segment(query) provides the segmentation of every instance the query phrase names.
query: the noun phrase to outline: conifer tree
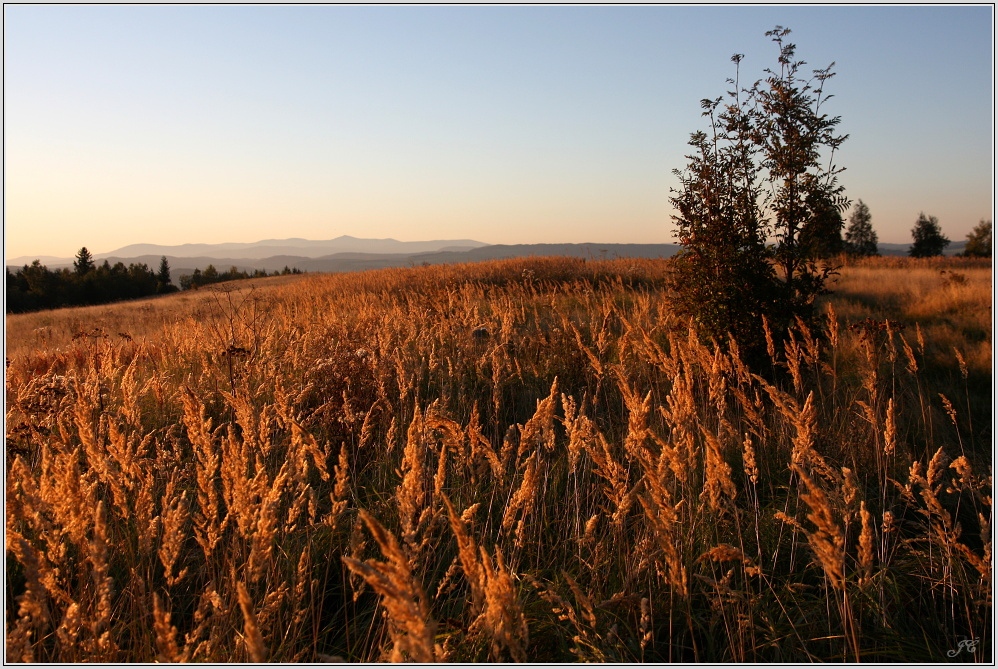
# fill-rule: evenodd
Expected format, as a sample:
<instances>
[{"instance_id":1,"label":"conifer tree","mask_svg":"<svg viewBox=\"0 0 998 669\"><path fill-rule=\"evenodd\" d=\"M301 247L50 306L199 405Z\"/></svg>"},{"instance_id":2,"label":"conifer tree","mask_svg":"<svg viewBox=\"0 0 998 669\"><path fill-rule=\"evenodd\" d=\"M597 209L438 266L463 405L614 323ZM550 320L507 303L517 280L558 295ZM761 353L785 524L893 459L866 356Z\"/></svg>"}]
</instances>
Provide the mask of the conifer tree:
<instances>
[{"instance_id":1,"label":"conifer tree","mask_svg":"<svg viewBox=\"0 0 998 669\"><path fill-rule=\"evenodd\" d=\"M170 269L168 261L166 257L162 255L157 276L158 282L165 285L169 285L171 281Z\"/></svg>"},{"instance_id":2,"label":"conifer tree","mask_svg":"<svg viewBox=\"0 0 998 669\"><path fill-rule=\"evenodd\" d=\"M872 217L868 207L861 199L858 200L850 217L850 222L845 235L845 248L847 253L854 256L874 256L879 255L877 234L872 227Z\"/></svg>"},{"instance_id":3,"label":"conifer tree","mask_svg":"<svg viewBox=\"0 0 998 669\"><path fill-rule=\"evenodd\" d=\"M175 292L179 289L171 283L171 272L167 258L162 256L158 272L156 276L157 288L157 293L161 294Z\"/></svg>"},{"instance_id":4,"label":"conifer tree","mask_svg":"<svg viewBox=\"0 0 998 669\"><path fill-rule=\"evenodd\" d=\"M76 260L74 262L74 268L77 275L82 276L92 271L95 267L94 261L92 255L86 247L81 247L76 256Z\"/></svg>"}]
</instances>

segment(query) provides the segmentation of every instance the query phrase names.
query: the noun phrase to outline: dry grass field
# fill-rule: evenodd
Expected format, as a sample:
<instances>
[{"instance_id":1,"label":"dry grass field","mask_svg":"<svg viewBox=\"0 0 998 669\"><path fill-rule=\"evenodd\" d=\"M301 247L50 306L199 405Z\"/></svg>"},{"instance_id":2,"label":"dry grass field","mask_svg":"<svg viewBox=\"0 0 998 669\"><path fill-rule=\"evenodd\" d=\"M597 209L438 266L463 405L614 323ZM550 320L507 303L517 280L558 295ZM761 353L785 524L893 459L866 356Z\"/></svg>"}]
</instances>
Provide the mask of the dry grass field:
<instances>
[{"instance_id":1,"label":"dry grass field","mask_svg":"<svg viewBox=\"0 0 998 669\"><path fill-rule=\"evenodd\" d=\"M263 279L124 304L6 317L6 660L10 662L294 661L901 662L992 661L992 348L990 262L877 259L846 265L821 306L826 332L799 330L764 370L749 370L731 347L704 347L670 311L663 260L590 261L551 258Z\"/></svg>"}]
</instances>

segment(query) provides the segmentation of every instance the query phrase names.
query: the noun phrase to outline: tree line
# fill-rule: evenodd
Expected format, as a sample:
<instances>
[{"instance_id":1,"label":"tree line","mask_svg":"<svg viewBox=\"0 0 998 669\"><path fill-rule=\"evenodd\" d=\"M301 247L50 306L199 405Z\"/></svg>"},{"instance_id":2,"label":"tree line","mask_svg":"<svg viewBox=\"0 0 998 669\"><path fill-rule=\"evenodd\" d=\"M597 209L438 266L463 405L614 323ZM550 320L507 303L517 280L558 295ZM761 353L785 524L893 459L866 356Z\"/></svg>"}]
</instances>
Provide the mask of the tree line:
<instances>
[{"instance_id":1,"label":"tree line","mask_svg":"<svg viewBox=\"0 0 998 669\"><path fill-rule=\"evenodd\" d=\"M909 250L909 256L914 257L930 257L942 255L945 248L952 242L942 234L941 227L938 220L935 216L928 216L922 211L912 230L913 243ZM958 255L965 257L992 257L992 221L982 219L968 235L964 252Z\"/></svg>"},{"instance_id":2,"label":"tree line","mask_svg":"<svg viewBox=\"0 0 998 669\"><path fill-rule=\"evenodd\" d=\"M95 305L177 292L179 288L171 282L171 272L167 258L162 256L158 271L154 272L144 263L132 263L127 266L120 261L112 265L106 260L98 266L87 248L83 246L76 256L72 268L50 270L38 260L14 272L6 268L6 313L20 313L73 306ZM186 290L224 281L269 276L265 270L257 270L250 274L233 267L227 272L219 272L210 264L204 271L195 269L192 275L183 275L179 278L180 288ZM275 271L272 275L299 274L301 270L286 267L281 271Z\"/></svg>"},{"instance_id":3,"label":"tree line","mask_svg":"<svg viewBox=\"0 0 998 669\"><path fill-rule=\"evenodd\" d=\"M111 265L106 259L102 265L97 265L88 249L84 246L78 253L71 269L50 270L37 260L12 273L8 267L6 271L6 313L18 313L71 306L94 305L178 291L170 280L170 269L165 257L161 261L159 272L153 272L145 263L132 263L126 267L121 261Z\"/></svg>"},{"instance_id":4,"label":"tree line","mask_svg":"<svg viewBox=\"0 0 998 669\"><path fill-rule=\"evenodd\" d=\"M268 274L266 270L258 269L250 273L240 270L232 265L228 271L220 272L210 263L203 272L199 269L195 269L192 275L181 275L179 280L181 289L185 290L198 288L210 284L233 280L295 274L302 274L302 270L285 266L283 270Z\"/></svg>"},{"instance_id":5,"label":"tree line","mask_svg":"<svg viewBox=\"0 0 998 669\"><path fill-rule=\"evenodd\" d=\"M877 248L877 235L871 224L872 219L868 206L859 199L854 208L841 250L849 256L872 256L879 255ZM943 255L945 249L951 242L943 233L937 217L921 212L911 232L913 242L908 251L910 257L931 257ZM992 257L992 220L982 219L968 235L965 250L957 255L963 257Z\"/></svg>"}]
</instances>

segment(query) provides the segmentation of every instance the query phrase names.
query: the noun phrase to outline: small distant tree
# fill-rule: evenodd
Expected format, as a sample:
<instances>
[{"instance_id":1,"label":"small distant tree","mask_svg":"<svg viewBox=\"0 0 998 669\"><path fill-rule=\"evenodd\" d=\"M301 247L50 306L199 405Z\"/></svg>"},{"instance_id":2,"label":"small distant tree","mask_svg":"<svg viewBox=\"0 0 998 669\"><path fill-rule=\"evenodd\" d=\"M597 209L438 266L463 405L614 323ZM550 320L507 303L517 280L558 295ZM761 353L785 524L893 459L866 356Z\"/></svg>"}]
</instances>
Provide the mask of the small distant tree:
<instances>
[{"instance_id":1,"label":"small distant tree","mask_svg":"<svg viewBox=\"0 0 998 669\"><path fill-rule=\"evenodd\" d=\"M81 247L76 256L76 260L74 262L74 268L77 275L82 276L95 269L93 257L86 247Z\"/></svg>"},{"instance_id":2,"label":"small distant tree","mask_svg":"<svg viewBox=\"0 0 998 669\"><path fill-rule=\"evenodd\" d=\"M923 211L912 230L913 243L909 250L909 256L918 258L925 257L941 256L946 246L950 245L950 240L943 235L937 218L933 216L926 216Z\"/></svg>"},{"instance_id":3,"label":"small distant tree","mask_svg":"<svg viewBox=\"0 0 998 669\"><path fill-rule=\"evenodd\" d=\"M22 276L26 290L34 296L36 304L43 309L58 306L57 296L58 276L54 273L49 271L46 266L40 264L40 260L36 259L29 265L25 265L20 272Z\"/></svg>"},{"instance_id":4,"label":"small distant tree","mask_svg":"<svg viewBox=\"0 0 998 669\"><path fill-rule=\"evenodd\" d=\"M191 275L181 275L179 281L181 289L184 290L195 289L202 285L202 281L201 270L196 268Z\"/></svg>"},{"instance_id":5,"label":"small distant tree","mask_svg":"<svg viewBox=\"0 0 998 669\"><path fill-rule=\"evenodd\" d=\"M162 256L158 271L156 275L156 293L163 294L175 292L179 289L171 283L171 270L167 258Z\"/></svg>"},{"instance_id":6,"label":"small distant tree","mask_svg":"<svg viewBox=\"0 0 998 669\"><path fill-rule=\"evenodd\" d=\"M982 219L976 227L968 234L966 246L963 255L967 257L992 257L992 221Z\"/></svg>"},{"instance_id":7,"label":"small distant tree","mask_svg":"<svg viewBox=\"0 0 998 669\"><path fill-rule=\"evenodd\" d=\"M879 256L877 235L872 226L872 217L868 207L861 199L858 200L850 217L850 222L845 234L845 251L849 254L855 256Z\"/></svg>"},{"instance_id":8,"label":"small distant tree","mask_svg":"<svg viewBox=\"0 0 998 669\"><path fill-rule=\"evenodd\" d=\"M165 285L169 285L171 282L171 275L168 261L166 257L162 255L157 276L158 282Z\"/></svg>"}]
</instances>

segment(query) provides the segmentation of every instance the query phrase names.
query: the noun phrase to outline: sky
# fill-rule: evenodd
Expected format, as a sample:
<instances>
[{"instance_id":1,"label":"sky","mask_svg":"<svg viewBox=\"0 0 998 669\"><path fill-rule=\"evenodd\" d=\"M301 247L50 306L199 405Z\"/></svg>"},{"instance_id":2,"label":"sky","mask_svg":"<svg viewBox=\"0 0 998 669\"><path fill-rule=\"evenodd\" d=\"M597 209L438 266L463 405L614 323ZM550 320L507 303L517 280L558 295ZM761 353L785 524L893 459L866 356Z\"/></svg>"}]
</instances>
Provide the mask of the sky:
<instances>
[{"instance_id":1,"label":"sky","mask_svg":"<svg viewBox=\"0 0 998 669\"><path fill-rule=\"evenodd\" d=\"M473 239L488 243L673 243L670 190L679 184L672 170L685 167L690 133L707 128L699 100L723 95L734 72L731 55L742 52L741 80L754 81L776 64L778 48L764 33L777 25L788 27L806 71L836 63L826 110L850 136L835 156L848 197L866 202L881 242L907 243L920 211L938 218L945 236L960 242L981 218L992 218L994 198L994 11L992 6L691 6L582 7L86 6L4 5L4 227L6 258L31 255L72 256L82 245L99 254L133 243L166 244L240 242L287 238L330 239L343 235L404 240Z\"/></svg>"}]
</instances>

